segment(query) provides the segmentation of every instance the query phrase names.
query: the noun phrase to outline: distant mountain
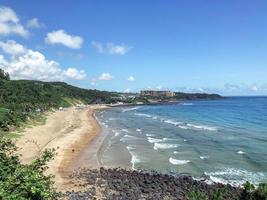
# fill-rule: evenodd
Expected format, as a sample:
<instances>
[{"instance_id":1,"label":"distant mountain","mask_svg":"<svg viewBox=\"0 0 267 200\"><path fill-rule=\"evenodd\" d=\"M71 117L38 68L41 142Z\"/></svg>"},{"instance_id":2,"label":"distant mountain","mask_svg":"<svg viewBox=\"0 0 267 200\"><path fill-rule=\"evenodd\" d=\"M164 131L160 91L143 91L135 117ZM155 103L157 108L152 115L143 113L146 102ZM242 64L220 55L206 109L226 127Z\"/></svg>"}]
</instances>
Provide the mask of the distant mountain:
<instances>
[{"instance_id":1,"label":"distant mountain","mask_svg":"<svg viewBox=\"0 0 267 200\"><path fill-rule=\"evenodd\" d=\"M220 94L216 94L200 93L188 93L176 92L175 94L175 98L180 99L189 100L206 99L210 99L214 100L216 99L220 99L225 98L219 95Z\"/></svg>"}]
</instances>

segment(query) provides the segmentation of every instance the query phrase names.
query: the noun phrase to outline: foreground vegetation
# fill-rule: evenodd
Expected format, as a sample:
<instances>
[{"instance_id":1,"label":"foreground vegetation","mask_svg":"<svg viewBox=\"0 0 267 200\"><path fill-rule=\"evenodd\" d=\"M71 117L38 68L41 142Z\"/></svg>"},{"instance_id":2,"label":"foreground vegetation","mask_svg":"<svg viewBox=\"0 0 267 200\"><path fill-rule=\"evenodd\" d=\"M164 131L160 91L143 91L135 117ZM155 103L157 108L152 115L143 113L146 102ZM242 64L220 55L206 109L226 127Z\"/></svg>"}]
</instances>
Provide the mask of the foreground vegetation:
<instances>
[{"instance_id":1,"label":"foreground vegetation","mask_svg":"<svg viewBox=\"0 0 267 200\"><path fill-rule=\"evenodd\" d=\"M53 158L55 154L55 150L45 150L41 156L28 165L24 165L20 163L19 156L17 153L17 148L11 140L7 139L0 138L0 199L7 200L26 200L31 199L35 200L50 199L56 199L59 197L59 193L55 189L53 185L52 176L46 175L44 173L47 168L47 162Z\"/></svg>"}]
</instances>

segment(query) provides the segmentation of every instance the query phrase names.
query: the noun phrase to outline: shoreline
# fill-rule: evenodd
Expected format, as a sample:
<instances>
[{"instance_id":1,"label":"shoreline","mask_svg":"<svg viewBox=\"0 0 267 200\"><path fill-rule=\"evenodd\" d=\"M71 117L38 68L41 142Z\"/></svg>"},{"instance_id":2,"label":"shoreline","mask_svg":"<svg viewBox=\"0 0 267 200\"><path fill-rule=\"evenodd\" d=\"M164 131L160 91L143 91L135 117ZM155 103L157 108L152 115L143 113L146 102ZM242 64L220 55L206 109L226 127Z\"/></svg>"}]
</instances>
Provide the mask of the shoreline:
<instances>
[{"instance_id":1,"label":"shoreline","mask_svg":"<svg viewBox=\"0 0 267 200\"><path fill-rule=\"evenodd\" d=\"M101 127L94 115L95 111L108 108L108 105L90 105L86 107L78 109L73 107L67 108L62 111L58 110L57 111L48 113L46 123L42 125L38 125L30 128L25 128L21 134L21 137L16 140L16 144L19 148L19 152L21 155L21 163L27 164L39 156L42 151L46 148L55 148L57 153L54 159L47 164L49 168L46 173L54 175L55 186L60 191L66 191L70 189L69 183L70 181L69 176L74 170L73 166L74 161L81 153L89 143L93 141L96 136L101 132Z\"/></svg>"}]
</instances>

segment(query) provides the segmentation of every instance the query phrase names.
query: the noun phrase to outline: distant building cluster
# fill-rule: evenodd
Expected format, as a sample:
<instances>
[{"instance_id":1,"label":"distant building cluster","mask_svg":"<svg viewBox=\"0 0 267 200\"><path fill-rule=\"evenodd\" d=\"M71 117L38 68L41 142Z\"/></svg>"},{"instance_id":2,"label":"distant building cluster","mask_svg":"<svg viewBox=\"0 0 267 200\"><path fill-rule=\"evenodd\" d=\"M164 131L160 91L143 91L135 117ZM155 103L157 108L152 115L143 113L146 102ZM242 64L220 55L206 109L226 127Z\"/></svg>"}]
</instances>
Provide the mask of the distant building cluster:
<instances>
[{"instance_id":1,"label":"distant building cluster","mask_svg":"<svg viewBox=\"0 0 267 200\"><path fill-rule=\"evenodd\" d=\"M140 96L151 97L171 97L175 96L175 93L170 91L158 91L148 90L144 90L140 92Z\"/></svg>"}]
</instances>

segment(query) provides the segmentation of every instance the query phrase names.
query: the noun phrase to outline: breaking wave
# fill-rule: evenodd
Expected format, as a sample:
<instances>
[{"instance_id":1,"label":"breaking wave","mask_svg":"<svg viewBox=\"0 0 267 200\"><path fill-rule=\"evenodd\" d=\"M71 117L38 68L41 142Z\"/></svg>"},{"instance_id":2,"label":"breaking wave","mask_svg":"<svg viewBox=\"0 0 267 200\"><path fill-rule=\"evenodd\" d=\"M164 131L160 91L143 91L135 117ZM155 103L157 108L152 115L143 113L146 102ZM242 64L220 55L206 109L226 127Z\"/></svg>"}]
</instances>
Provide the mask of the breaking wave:
<instances>
[{"instance_id":1,"label":"breaking wave","mask_svg":"<svg viewBox=\"0 0 267 200\"><path fill-rule=\"evenodd\" d=\"M141 108L139 105L138 107L134 107L128 108L123 109L122 112L127 112L137 110Z\"/></svg>"},{"instance_id":2,"label":"breaking wave","mask_svg":"<svg viewBox=\"0 0 267 200\"><path fill-rule=\"evenodd\" d=\"M171 157L170 156L169 161L170 163L174 165L182 165L192 162L189 160L181 160L175 159Z\"/></svg>"},{"instance_id":3,"label":"breaking wave","mask_svg":"<svg viewBox=\"0 0 267 200\"><path fill-rule=\"evenodd\" d=\"M163 149L169 149L176 148L180 145L176 144L162 143L154 143L154 150Z\"/></svg>"},{"instance_id":4,"label":"breaking wave","mask_svg":"<svg viewBox=\"0 0 267 200\"><path fill-rule=\"evenodd\" d=\"M135 148L129 145L129 146L126 147L131 155L131 157L132 169L136 169L136 164L141 162L141 160L137 153L133 150L135 150Z\"/></svg>"},{"instance_id":5,"label":"breaking wave","mask_svg":"<svg viewBox=\"0 0 267 200\"><path fill-rule=\"evenodd\" d=\"M147 138L149 143L156 143L164 141L162 140L164 139L160 139L149 137Z\"/></svg>"},{"instance_id":6,"label":"breaking wave","mask_svg":"<svg viewBox=\"0 0 267 200\"><path fill-rule=\"evenodd\" d=\"M254 184L257 184L263 180L265 176L264 173L260 172L251 172L243 169L229 168L225 168L220 171L210 172L205 172L205 175L209 176L210 180L217 183L229 184L235 186L240 186L246 182L247 181L248 181Z\"/></svg>"}]
</instances>

